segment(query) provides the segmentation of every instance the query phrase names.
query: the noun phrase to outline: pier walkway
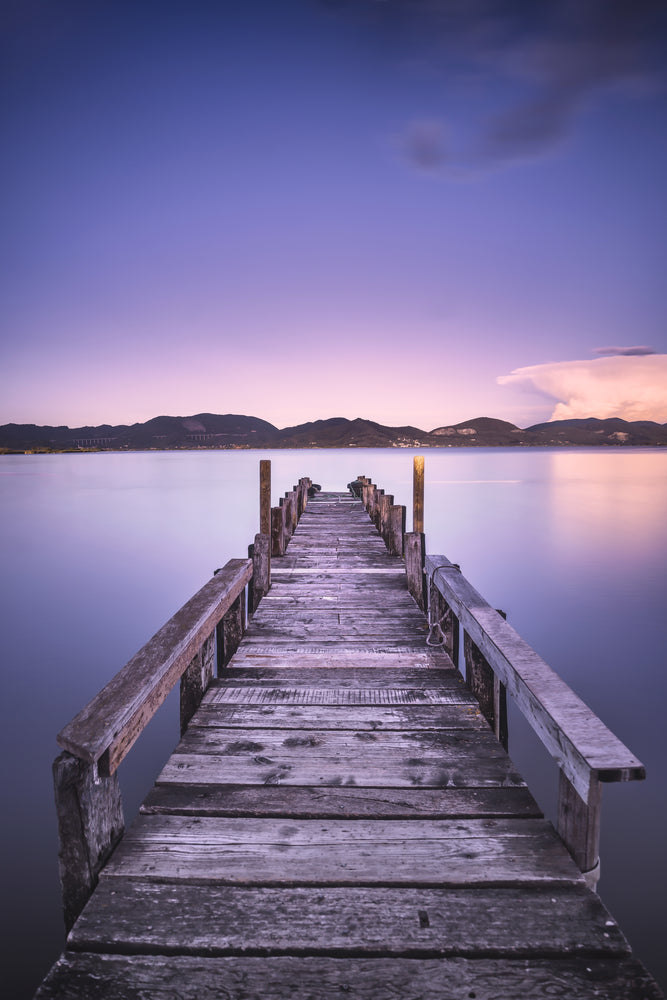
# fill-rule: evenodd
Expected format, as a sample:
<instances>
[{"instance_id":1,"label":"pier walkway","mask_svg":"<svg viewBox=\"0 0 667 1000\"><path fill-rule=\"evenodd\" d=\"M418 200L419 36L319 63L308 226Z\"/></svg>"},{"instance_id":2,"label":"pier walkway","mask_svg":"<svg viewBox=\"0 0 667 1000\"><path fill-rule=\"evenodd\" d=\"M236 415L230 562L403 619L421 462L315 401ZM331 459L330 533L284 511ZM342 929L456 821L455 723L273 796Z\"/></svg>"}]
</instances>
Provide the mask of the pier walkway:
<instances>
[{"instance_id":1,"label":"pier walkway","mask_svg":"<svg viewBox=\"0 0 667 1000\"><path fill-rule=\"evenodd\" d=\"M349 493L320 493L309 501L284 555L271 559L271 584L221 677L214 678L136 819L102 869L97 887L69 933L67 949L38 991L38 999L99 1000L252 1000L357 998L423 1000L522 1000L545 997L645 1000L662 996L540 809L442 646L427 646L428 622L407 589L404 559L390 554L361 502Z\"/></svg>"}]
</instances>

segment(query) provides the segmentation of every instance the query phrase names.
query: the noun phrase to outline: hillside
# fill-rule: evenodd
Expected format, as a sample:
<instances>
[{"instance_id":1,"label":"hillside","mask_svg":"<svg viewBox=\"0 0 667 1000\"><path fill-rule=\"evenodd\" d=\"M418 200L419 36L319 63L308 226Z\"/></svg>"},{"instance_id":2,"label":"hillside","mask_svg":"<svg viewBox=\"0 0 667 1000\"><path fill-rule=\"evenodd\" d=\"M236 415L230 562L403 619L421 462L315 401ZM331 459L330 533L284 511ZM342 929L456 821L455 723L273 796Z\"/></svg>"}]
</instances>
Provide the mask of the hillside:
<instances>
[{"instance_id":1,"label":"hillside","mask_svg":"<svg viewBox=\"0 0 667 1000\"><path fill-rule=\"evenodd\" d=\"M542 423L523 429L503 420L481 417L453 425L446 425L427 431L411 426L388 427L366 419L328 418L281 429L262 419L246 415L200 413L185 417L160 416L134 425L104 425L73 428L10 423L0 427L0 449L6 452L104 450L161 450L186 449L399 447L618 446L651 446L667 444L667 426L648 421L628 422L617 418L570 420Z\"/></svg>"}]
</instances>

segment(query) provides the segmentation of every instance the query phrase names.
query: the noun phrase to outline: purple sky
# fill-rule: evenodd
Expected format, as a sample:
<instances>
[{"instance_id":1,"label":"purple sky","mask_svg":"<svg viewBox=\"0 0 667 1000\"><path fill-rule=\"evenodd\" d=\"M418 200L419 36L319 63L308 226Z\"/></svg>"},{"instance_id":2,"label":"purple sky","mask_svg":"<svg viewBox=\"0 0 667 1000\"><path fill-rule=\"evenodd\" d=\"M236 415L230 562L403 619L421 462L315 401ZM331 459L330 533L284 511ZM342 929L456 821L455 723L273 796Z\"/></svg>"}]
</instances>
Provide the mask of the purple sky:
<instances>
[{"instance_id":1,"label":"purple sky","mask_svg":"<svg viewBox=\"0 0 667 1000\"><path fill-rule=\"evenodd\" d=\"M429 429L482 414L524 425L555 417L596 415L667 421L667 210L667 5L664 0L546 0L538 4L490 0L290 0L146 3L142 0L10 0L1 9L3 118L2 339L0 350L0 422L67 424L130 423L161 414L247 412L282 426L327 416L356 416Z\"/></svg>"}]
</instances>

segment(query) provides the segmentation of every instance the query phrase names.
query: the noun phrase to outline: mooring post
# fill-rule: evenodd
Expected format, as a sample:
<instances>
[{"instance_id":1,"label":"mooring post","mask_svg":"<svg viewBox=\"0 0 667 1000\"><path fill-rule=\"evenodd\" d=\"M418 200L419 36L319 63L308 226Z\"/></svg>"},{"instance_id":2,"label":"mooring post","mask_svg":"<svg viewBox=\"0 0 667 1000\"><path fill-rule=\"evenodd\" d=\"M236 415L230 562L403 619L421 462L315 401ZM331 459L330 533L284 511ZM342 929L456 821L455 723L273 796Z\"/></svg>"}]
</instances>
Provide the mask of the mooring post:
<instances>
[{"instance_id":1,"label":"mooring post","mask_svg":"<svg viewBox=\"0 0 667 1000\"><path fill-rule=\"evenodd\" d=\"M406 566L407 582L408 589L422 611L426 612L428 596L424 571L425 561L424 508L424 456L415 456L413 463L413 531L404 535L404 557Z\"/></svg>"},{"instance_id":2,"label":"mooring post","mask_svg":"<svg viewBox=\"0 0 667 1000\"><path fill-rule=\"evenodd\" d=\"M282 506L271 508L271 556L282 556L285 552L285 512Z\"/></svg>"},{"instance_id":3,"label":"mooring post","mask_svg":"<svg viewBox=\"0 0 667 1000\"><path fill-rule=\"evenodd\" d=\"M253 559L253 575L248 588L248 611L249 615L253 614L262 598L270 591L270 569L271 539L270 535L260 533L255 536L254 543L249 546L248 551L249 558Z\"/></svg>"},{"instance_id":4,"label":"mooring post","mask_svg":"<svg viewBox=\"0 0 667 1000\"><path fill-rule=\"evenodd\" d=\"M392 505L390 508L390 520L387 547L390 554L394 555L403 556L404 552L404 540L406 525L406 507L403 505Z\"/></svg>"},{"instance_id":5,"label":"mooring post","mask_svg":"<svg viewBox=\"0 0 667 1000\"><path fill-rule=\"evenodd\" d=\"M271 460L260 460L260 534L271 535Z\"/></svg>"},{"instance_id":6,"label":"mooring post","mask_svg":"<svg viewBox=\"0 0 667 1000\"><path fill-rule=\"evenodd\" d=\"M413 467L413 532L420 533L424 533L424 456L414 456Z\"/></svg>"}]
</instances>

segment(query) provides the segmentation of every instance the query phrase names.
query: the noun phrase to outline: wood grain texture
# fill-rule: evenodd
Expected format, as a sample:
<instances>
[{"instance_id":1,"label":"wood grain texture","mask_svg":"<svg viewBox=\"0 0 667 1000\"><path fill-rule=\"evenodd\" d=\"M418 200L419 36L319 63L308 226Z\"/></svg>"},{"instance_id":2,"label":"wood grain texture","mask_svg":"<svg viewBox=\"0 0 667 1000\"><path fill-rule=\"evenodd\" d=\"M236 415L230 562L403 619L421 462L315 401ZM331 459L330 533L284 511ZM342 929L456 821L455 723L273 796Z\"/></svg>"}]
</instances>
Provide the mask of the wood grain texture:
<instances>
[{"instance_id":1,"label":"wood grain texture","mask_svg":"<svg viewBox=\"0 0 667 1000\"><path fill-rule=\"evenodd\" d=\"M34 1000L133 1000L173 998L177 1000L293 1000L338 1000L348 994L358 1000L458 1000L473 997L477 1000L575 1000L661 1000L662 993L640 963L632 959L602 958L432 959L293 956L260 957L132 956L67 952L55 966Z\"/></svg>"},{"instance_id":2,"label":"wood grain texture","mask_svg":"<svg viewBox=\"0 0 667 1000\"><path fill-rule=\"evenodd\" d=\"M209 785L155 785L142 806L142 812L188 815L320 818L450 819L455 818L541 818L542 813L526 787L519 786L431 789L418 786L407 788L358 788L341 785L324 786L238 785L229 784Z\"/></svg>"},{"instance_id":3,"label":"wood grain texture","mask_svg":"<svg viewBox=\"0 0 667 1000\"><path fill-rule=\"evenodd\" d=\"M249 954L387 955L411 957L460 956L502 956L627 955L630 950L618 926L598 898L581 886L485 888L416 889L374 888L242 888L211 885L163 884L127 879L104 880L68 939L68 948L79 951L129 951L210 955Z\"/></svg>"},{"instance_id":4,"label":"wood grain texture","mask_svg":"<svg viewBox=\"0 0 667 1000\"><path fill-rule=\"evenodd\" d=\"M526 819L518 820L291 820L280 822L268 819L139 815L101 874L100 878L128 877L205 883L272 886L301 885L428 886L581 883L583 877L547 821Z\"/></svg>"}]
</instances>

